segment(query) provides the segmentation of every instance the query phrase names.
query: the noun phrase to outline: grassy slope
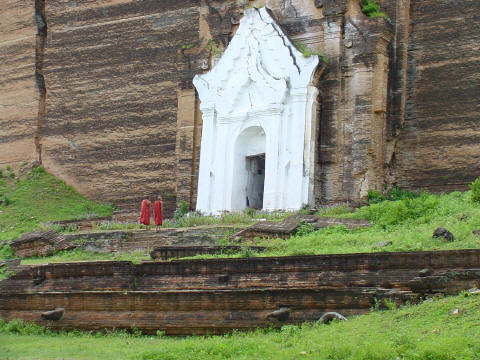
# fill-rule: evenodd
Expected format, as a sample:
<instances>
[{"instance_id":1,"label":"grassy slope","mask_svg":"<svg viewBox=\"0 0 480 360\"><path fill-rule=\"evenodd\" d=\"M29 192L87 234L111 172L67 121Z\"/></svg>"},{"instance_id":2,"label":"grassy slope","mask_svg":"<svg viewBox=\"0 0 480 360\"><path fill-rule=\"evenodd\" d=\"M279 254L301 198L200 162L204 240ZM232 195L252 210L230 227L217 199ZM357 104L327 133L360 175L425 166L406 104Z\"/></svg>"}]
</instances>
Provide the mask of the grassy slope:
<instances>
[{"instance_id":1,"label":"grassy slope","mask_svg":"<svg viewBox=\"0 0 480 360\"><path fill-rule=\"evenodd\" d=\"M315 231L309 230L307 225L298 235L285 240L280 239L256 240L255 244L269 246L270 250L261 254L248 254L246 255L274 256L339 253L353 253L383 251L412 251L480 248L480 236L473 235L472 231L480 228L480 204L470 201L471 193L452 192L454 193L441 195L425 194L415 198L406 198L394 201L385 201L358 209L355 213L350 213L347 208L330 209L326 215L367 219L372 222L373 227L354 230L349 230L342 226L332 227ZM451 231L456 238L452 243L439 238L432 238L433 231L438 227L444 227ZM392 241L392 245L381 247L376 245L380 242ZM195 258L208 258L214 256L208 255L202 255ZM233 256L246 256L244 254Z\"/></svg>"},{"instance_id":2,"label":"grassy slope","mask_svg":"<svg viewBox=\"0 0 480 360\"><path fill-rule=\"evenodd\" d=\"M375 311L370 314L353 318L347 322L328 325L306 324L300 327L286 326L279 330L265 330L248 333L237 333L225 336L178 338L156 337L134 337L123 334L104 336L69 334L23 335L13 334L7 331L7 326L0 327L0 358L21 359L163 359L337 359L477 359L480 352L480 295L461 296L438 299L415 306L409 306L394 310ZM454 309L458 309L458 313L453 315Z\"/></svg>"},{"instance_id":3,"label":"grassy slope","mask_svg":"<svg viewBox=\"0 0 480 360\"><path fill-rule=\"evenodd\" d=\"M372 252L379 251L412 251L480 248L480 236L472 235L472 230L480 229L480 204L470 201L471 192L454 192L450 194L439 195L425 194L413 198L405 197L395 201L385 201L358 209L354 214L346 207L331 208L322 211L320 215L361 218L371 220L373 227L360 229L351 231L342 226L333 227L312 232L308 225L301 228L298 234L286 240L280 239L256 240L254 244L270 246L269 250L259 255L247 250L235 255L200 255L193 258L268 256L277 256L311 254L346 253ZM110 259L109 255L77 252L73 254L65 253L52 257L28 260L24 261L25 264L82 260L105 260ZM432 238L433 230L438 227L445 227L455 235L455 241L448 242L440 238ZM136 254L122 256L123 260L134 260L147 259ZM392 245L381 247L376 245L380 242L392 241ZM250 218L244 214L238 214L235 219ZM204 221L193 218L187 221ZM216 221L225 222L224 218ZM214 218L207 217L209 222Z\"/></svg>"},{"instance_id":4,"label":"grassy slope","mask_svg":"<svg viewBox=\"0 0 480 360\"><path fill-rule=\"evenodd\" d=\"M0 197L6 195L10 202L8 206L0 205L0 241L13 239L26 232L32 231L38 228L41 222L79 218L87 216L107 216L112 214L112 207L90 201L81 195L72 188L45 171L41 168L33 168L24 179L18 180L12 179L4 173L0 180Z\"/></svg>"}]
</instances>

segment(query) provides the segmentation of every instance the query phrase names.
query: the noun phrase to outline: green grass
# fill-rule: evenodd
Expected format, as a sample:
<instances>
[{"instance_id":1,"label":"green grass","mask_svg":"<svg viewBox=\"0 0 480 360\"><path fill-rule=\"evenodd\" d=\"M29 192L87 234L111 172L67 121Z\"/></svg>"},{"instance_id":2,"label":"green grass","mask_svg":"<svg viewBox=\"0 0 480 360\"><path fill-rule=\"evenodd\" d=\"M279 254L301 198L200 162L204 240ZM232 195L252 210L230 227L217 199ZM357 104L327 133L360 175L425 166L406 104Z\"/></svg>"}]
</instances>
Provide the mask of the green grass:
<instances>
[{"instance_id":1,"label":"green grass","mask_svg":"<svg viewBox=\"0 0 480 360\"><path fill-rule=\"evenodd\" d=\"M472 230L480 229L480 206L476 203L471 202L469 193L454 192L446 195L423 194L416 198L410 198L394 201L385 201L358 209L355 213L339 215L370 220L374 226L351 231L342 226L333 227L319 230L303 236L295 236L285 241L277 239L269 241L260 241L259 244L268 244L272 246L272 250L264 254L264 256L277 255L323 254L330 253L351 253L385 251L417 251L480 248L480 237L472 234ZM432 238L433 230L438 227L444 227L451 231L456 239L452 242L448 242L442 239ZM378 242L392 241L392 245L384 247L375 247Z\"/></svg>"},{"instance_id":2,"label":"green grass","mask_svg":"<svg viewBox=\"0 0 480 360\"><path fill-rule=\"evenodd\" d=\"M376 252L383 251L417 251L480 248L480 236L472 235L472 230L480 229L480 204L471 200L471 192L454 192L450 194L438 195L423 193L412 197L409 192L405 198L394 201L383 201L363 207L352 213L345 207L325 209L320 214L339 217L348 217L371 220L373 227L351 230L341 226L331 227L315 231L309 226L302 227L298 233L287 240L281 239L255 239L254 244L270 247L268 251L257 254L250 253L249 256L275 256L344 253ZM433 230L438 227L445 227L454 234L455 240L450 242L437 238L432 238ZM376 243L390 241L392 245L384 247L377 247ZM214 255L199 255L194 258L206 258L219 257ZM237 258L243 254L229 255Z\"/></svg>"},{"instance_id":3,"label":"green grass","mask_svg":"<svg viewBox=\"0 0 480 360\"><path fill-rule=\"evenodd\" d=\"M39 327L17 322L0 325L0 359L140 359L147 360L162 359L207 360L218 359L363 359L433 359L437 360L478 359L480 351L480 295L465 295L435 299L416 306L407 306L396 309L381 311L376 310L367 315L354 317L346 322L336 322L326 325L308 323L298 327L289 325L279 330L261 330L245 333L236 332L225 336L174 338L162 336L147 336L129 335L124 332L111 334L51 333ZM458 313L452 314L456 308Z\"/></svg>"},{"instance_id":4,"label":"green grass","mask_svg":"<svg viewBox=\"0 0 480 360\"><path fill-rule=\"evenodd\" d=\"M234 224L249 225L261 219L273 221L279 221L283 220L288 216L293 214L293 212L274 212L252 211L246 211L248 212L231 213L227 213L217 216L206 216L196 212L191 212L184 216L180 217L175 220L169 220L167 219L163 221L162 228L180 228L200 226L211 225ZM135 223L130 223L111 221L104 221L100 224L95 226L93 230L121 230L144 229L146 226Z\"/></svg>"},{"instance_id":5,"label":"green grass","mask_svg":"<svg viewBox=\"0 0 480 360\"><path fill-rule=\"evenodd\" d=\"M319 211L318 215L367 219L373 223L372 227L353 230L340 226L332 227L316 231L308 224L301 226L296 235L288 239L256 239L248 245L263 245L269 247L267 251L260 253L248 250L233 254L199 255L190 258L248 257L259 256L275 256L370 252L391 251L417 251L480 248L480 236L473 235L472 231L480 228L480 204L471 200L471 192L462 193L458 192L443 195L423 194L415 194L406 192L403 196L399 194L391 197L399 200L386 200L363 207L352 213L350 209L344 206L323 209ZM233 219L252 219L245 214L230 214L221 218L192 216L189 221L193 224L217 223L221 221L229 222ZM454 234L455 239L452 243L439 238L432 238L433 230L438 227L445 227ZM35 259L36 263L49 262L74 261L65 251L59 256ZM108 255L78 252L75 259L82 260L100 260L107 259ZM124 254L122 259L138 261L139 257L134 254ZM378 242L392 241L392 245L381 247L375 246ZM227 235L218 244L228 245ZM272 214L281 220L287 214Z\"/></svg>"},{"instance_id":6,"label":"green grass","mask_svg":"<svg viewBox=\"0 0 480 360\"><path fill-rule=\"evenodd\" d=\"M112 207L92 202L81 195L72 187L57 179L42 168L38 167L31 170L25 178L17 180L8 176L0 177L0 197L9 198L8 205L0 204L0 241L14 239L22 234L39 228L42 222L80 218L91 216L108 216L112 214Z\"/></svg>"},{"instance_id":7,"label":"green grass","mask_svg":"<svg viewBox=\"0 0 480 360\"><path fill-rule=\"evenodd\" d=\"M151 260L150 256L143 251L136 251L125 253L100 253L89 251L85 251L78 249L61 251L51 256L41 257L33 257L22 259L21 264L24 265L32 265L50 263L75 262L80 261L105 261L109 260L122 261L130 261L137 264L143 260Z\"/></svg>"}]
</instances>

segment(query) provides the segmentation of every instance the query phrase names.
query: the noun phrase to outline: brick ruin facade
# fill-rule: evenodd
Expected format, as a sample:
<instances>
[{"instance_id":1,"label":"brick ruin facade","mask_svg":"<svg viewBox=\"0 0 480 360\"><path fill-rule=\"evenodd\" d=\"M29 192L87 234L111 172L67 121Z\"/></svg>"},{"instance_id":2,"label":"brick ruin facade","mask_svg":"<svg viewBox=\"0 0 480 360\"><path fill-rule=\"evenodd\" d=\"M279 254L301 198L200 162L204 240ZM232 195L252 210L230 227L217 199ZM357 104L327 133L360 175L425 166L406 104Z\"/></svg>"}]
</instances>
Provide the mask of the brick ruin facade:
<instances>
[{"instance_id":1,"label":"brick ruin facade","mask_svg":"<svg viewBox=\"0 0 480 360\"><path fill-rule=\"evenodd\" d=\"M135 327L145 333L155 334L158 329L169 335L211 334L228 332L234 329L245 330L260 327L280 327L286 324L297 324L307 321L317 321L325 312L336 311L346 316L368 313L375 303L382 304L385 298L398 303L413 302L435 295L448 295L479 286L480 250L473 250L328 255L280 257L182 260L166 262L144 262L137 265L127 261L108 261L50 264L21 267L16 274L0 282L0 318L6 320L21 319L48 326L52 329L65 329L98 330L107 328L128 329ZM42 313L56 308L64 309L64 316L58 321L42 320Z\"/></svg>"},{"instance_id":2,"label":"brick ruin facade","mask_svg":"<svg viewBox=\"0 0 480 360\"><path fill-rule=\"evenodd\" d=\"M14 0L0 5L3 20L0 25L0 85L0 166L40 159L49 171L71 184L88 197L126 207L136 206L141 197L163 194L167 212L171 212L181 198L195 206L202 124L198 98L192 84L193 75L207 71L212 60L229 44L244 9L255 2L244 0L143 0L51 0ZM479 131L476 126L479 113L479 3L465 0L381 0L381 6L391 19L391 23L381 18L368 18L361 11L358 0L267 0L257 5L267 5L290 39L324 55L328 63L318 82L319 122L315 185L316 203L327 203L360 200L368 190L395 185L411 189L435 191L462 190L480 174L479 162L480 152Z\"/></svg>"}]
</instances>

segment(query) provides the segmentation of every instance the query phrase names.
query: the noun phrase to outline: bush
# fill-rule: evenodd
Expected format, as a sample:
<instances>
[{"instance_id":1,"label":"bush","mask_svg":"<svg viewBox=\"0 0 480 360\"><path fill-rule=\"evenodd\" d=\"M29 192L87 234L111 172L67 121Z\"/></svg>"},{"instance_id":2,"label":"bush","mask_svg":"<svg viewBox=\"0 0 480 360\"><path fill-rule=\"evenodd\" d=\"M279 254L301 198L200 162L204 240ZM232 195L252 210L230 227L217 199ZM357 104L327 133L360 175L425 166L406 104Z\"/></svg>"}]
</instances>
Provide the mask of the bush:
<instances>
[{"instance_id":1,"label":"bush","mask_svg":"<svg viewBox=\"0 0 480 360\"><path fill-rule=\"evenodd\" d=\"M383 201L369 206L363 207L358 210L358 213L364 215L367 219L384 228L389 225L397 225L412 220L429 215L431 215L435 212L439 202L439 198L432 195L426 194L417 195L416 193L414 198L409 197L412 193L407 193L403 199L392 201Z\"/></svg>"},{"instance_id":2,"label":"bush","mask_svg":"<svg viewBox=\"0 0 480 360\"><path fill-rule=\"evenodd\" d=\"M179 220L185 216L189 211L189 204L184 200L180 200L179 205L179 206L175 211L174 215L174 219L178 221Z\"/></svg>"},{"instance_id":3,"label":"bush","mask_svg":"<svg viewBox=\"0 0 480 360\"><path fill-rule=\"evenodd\" d=\"M299 236L304 236L314 232L315 230L314 226L312 224L308 223L303 223L297 228L296 233L296 235Z\"/></svg>"},{"instance_id":4,"label":"bush","mask_svg":"<svg viewBox=\"0 0 480 360\"><path fill-rule=\"evenodd\" d=\"M470 198L472 202L480 203L480 177L470 184L471 193L471 197Z\"/></svg>"},{"instance_id":5,"label":"bush","mask_svg":"<svg viewBox=\"0 0 480 360\"><path fill-rule=\"evenodd\" d=\"M369 204L376 204L387 200L394 201L406 199L411 199L416 198L420 196L420 194L408 190L404 190L395 186L394 186L385 194L377 190L368 190L368 200Z\"/></svg>"},{"instance_id":6,"label":"bush","mask_svg":"<svg viewBox=\"0 0 480 360\"><path fill-rule=\"evenodd\" d=\"M0 319L0 333L9 334L33 335L37 335L46 334L50 333L49 330L42 326L37 325L33 323L25 322L19 319L13 319L7 323Z\"/></svg>"},{"instance_id":7,"label":"bush","mask_svg":"<svg viewBox=\"0 0 480 360\"><path fill-rule=\"evenodd\" d=\"M14 257L14 253L12 249L9 245L5 244L4 245L0 245L0 259L9 259Z\"/></svg>"},{"instance_id":8,"label":"bush","mask_svg":"<svg viewBox=\"0 0 480 360\"><path fill-rule=\"evenodd\" d=\"M245 209L244 213L250 217L254 217L256 213L256 209L252 208L249 208Z\"/></svg>"},{"instance_id":9,"label":"bush","mask_svg":"<svg viewBox=\"0 0 480 360\"><path fill-rule=\"evenodd\" d=\"M386 198L380 191L376 190L369 190L368 193L368 200L369 204L376 204L381 202L387 200Z\"/></svg>"},{"instance_id":10,"label":"bush","mask_svg":"<svg viewBox=\"0 0 480 360\"><path fill-rule=\"evenodd\" d=\"M379 0L361 0L360 2L362 10L363 13L369 17L382 17L390 21L386 13L381 11L379 3Z\"/></svg>"}]
</instances>

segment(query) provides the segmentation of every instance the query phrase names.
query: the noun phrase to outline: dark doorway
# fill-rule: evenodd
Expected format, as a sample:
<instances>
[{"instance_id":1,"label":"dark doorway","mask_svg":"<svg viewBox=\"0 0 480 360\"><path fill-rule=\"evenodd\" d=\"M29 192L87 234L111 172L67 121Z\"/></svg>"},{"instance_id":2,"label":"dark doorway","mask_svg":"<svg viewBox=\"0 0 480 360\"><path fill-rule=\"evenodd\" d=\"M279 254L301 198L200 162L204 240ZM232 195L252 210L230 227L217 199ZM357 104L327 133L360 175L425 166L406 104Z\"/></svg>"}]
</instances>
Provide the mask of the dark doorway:
<instances>
[{"instance_id":1,"label":"dark doorway","mask_svg":"<svg viewBox=\"0 0 480 360\"><path fill-rule=\"evenodd\" d=\"M246 166L248 174L247 180L246 197L246 205L248 208L261 209L263 208L264 182L265 184L265 154L260 154L252 156L246 156Z\"/></svg>"}]
</instances>

